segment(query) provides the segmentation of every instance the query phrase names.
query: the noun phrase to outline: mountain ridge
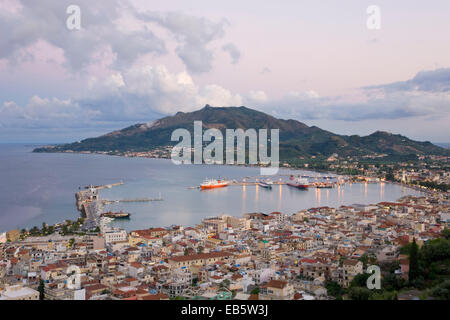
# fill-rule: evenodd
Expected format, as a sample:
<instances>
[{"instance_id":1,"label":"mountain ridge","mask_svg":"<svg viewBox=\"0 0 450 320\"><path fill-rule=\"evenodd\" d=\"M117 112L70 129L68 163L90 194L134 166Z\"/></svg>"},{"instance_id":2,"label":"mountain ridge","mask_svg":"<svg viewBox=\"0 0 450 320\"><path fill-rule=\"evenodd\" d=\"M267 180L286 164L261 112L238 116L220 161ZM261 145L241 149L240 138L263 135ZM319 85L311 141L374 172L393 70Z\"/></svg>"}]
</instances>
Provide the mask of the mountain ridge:
<instances>
[{"instance_id":1,"label":"mountain ridge","mask_svg":"<svg viewBox=\"0 0 450 320\"><path fill-rule=\"evenodd\" d=\"M93 138L89 138L79 142L34 149L34 152L65 152L69 151L78 152L114 152L118 153L131 152L142 152L161 147L172 146L178 143L170 141L171 134L175 129L184 128L190 131L192 136L194 121L202 121L204 129L215 128L223 132L227 129L280 129L280 159L284 160L304 156L329 156L336 153L342 156L360 156L386 154L391 155L431 154L436 155L450 155L450 150L434 145L428 141L422 142L412 140L404 136L383 131L377 131L367 136L351 135L339 135L315 126L309 126L299 121L292 119L279 119L265 113L242 106L238 107L212 107L207 104L204 108L191 112L178 112L172 116L167 116L157 120L145 123L140 123Z\"/></svg>"}]
</instances>

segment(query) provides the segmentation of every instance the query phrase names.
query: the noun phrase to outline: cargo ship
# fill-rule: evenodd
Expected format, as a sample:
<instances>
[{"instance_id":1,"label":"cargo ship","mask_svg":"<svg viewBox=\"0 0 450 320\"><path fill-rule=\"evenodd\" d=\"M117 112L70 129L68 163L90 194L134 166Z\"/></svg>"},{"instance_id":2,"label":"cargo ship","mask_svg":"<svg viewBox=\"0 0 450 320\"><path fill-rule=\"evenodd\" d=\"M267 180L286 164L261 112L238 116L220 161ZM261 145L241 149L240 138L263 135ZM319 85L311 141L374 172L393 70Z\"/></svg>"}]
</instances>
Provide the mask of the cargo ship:
<instances>
[{"instance_id":1,"label":"cargo ship","mask_svg":"<svg viewBox=\"0 0 450 320\"><path fill-rule=\"evenodd\" d=\"M293 187L300 189L308 189L309 185L308 180L303 178L299 178L295 180L291 180L291 181L287 183L288 186Z\"/></svg>"},{"instance_id":2,"label":"cargo ship","mask_svg":"<svg viewBox=\"0 0 450 320\"><path fill-rule=\"evenodd\" d=\"M204 181L200 186L202 190L219 188L226 187L228 186L228 182L224 180L208 179Z\"/></svg>"},{"instance_id":3,"label":"cargo ship","mask_svg":"<svg viewBox=\"0 0 450 320\"><path fill-rule=\"evenodd\" d=\"M104 213L100 216L104 217L116 219L128 219L131 215L130 213L122 212L124 211L117 212L113 212L109 211L109 212Z\"/></svg>"}]
</instances>

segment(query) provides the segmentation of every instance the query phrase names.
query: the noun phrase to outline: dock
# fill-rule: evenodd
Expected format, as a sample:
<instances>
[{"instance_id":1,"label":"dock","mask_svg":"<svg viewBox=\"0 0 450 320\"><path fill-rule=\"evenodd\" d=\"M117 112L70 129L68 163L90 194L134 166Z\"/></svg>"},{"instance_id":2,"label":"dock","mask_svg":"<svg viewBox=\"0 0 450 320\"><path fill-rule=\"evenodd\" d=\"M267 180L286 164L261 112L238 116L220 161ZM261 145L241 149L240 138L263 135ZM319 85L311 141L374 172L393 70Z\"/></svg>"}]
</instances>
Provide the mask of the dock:
<instances>
[{"instance_id":1,"label":"dock","mask_svg":"<svg viewBox=\"0 0 450 320\"><path fill-rule=\"evenodd\" d=\"M158 198L149 198L131 199L112 200L102 200L100 201L104 204L121 203L144 202L151 202L158 201L162 201L164 200L160 197Z\"/></svg>"},{"instance_id":2,"label":"dock","mask_svg":"<svg viewBox=\"0 0 450 320\"><path fill-rule=\"evenodd\" d=\"M94 229L100 225L100 216L103 206L105 202L99 199L98 191L104 189L108 189L117 186L124 185L123 181L111 184L96 186L90 185L83 188L85 189L78 191L75 195L77 208L81 215L85 220L83 227L86 230Z\"/></svg>"}]
</instances>

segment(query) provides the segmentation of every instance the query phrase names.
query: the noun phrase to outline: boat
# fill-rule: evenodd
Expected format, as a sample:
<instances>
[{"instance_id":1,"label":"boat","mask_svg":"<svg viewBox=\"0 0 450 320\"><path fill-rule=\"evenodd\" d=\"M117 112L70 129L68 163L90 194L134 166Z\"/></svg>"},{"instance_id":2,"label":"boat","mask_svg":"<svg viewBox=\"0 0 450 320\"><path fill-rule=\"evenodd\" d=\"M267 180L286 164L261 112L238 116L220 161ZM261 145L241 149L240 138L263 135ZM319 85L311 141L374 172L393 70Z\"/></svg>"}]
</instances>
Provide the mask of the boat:
<instances>
[{"instance_id":1,"label":"boat","mask_svg":"<svg viewBox=\"0 0 450 320\"><path fill-rule=\"evenodd\" d=\"M220 188L228 186L228 182L224 180L216 179L206 179L200 186L202 190L218 188Z\"/></svg>"},{"instance_id":2,"label":"boat","mask_svg":"<svg viewBox=\"0 0 450 320\"><path fill-rule=\"evenodd\" d=\"M333 188L333 184L331 183L320 183L316 185L316 188Z\"/></svg>"},{"instance_id":3,"label":"boat","mask_svg":"<svg viewBox=\"0 0 450 320\"><path fill-rule=\"evenodd\" d=\"M259 181L258 184L260 186L263 188L272 189L273 182L269 180L265 181L266 182L262 181Z\"/></svg>"},{"instance_id":4,"label":"boat","mask_svg":"<svg viewBox=\"0 0 450 320\"><path fill-rule=\"evenodd\" d=\"M109 212L104 213L100 216L104 217L116 219L128 219L131 215L130 213L122 212L124 211L117 212L113 212L109 211Z\"/></svg>"},{"instance_id":5,"label":"boat","mask_svg":"<svg viewBox=\"0 0 450 320\"><path fill-rule=\"evenodd\" d=\"M291 187L294 187L300 189L308 189L309 185L309 183L307 179L301 178L299 178L295 180L292 180L292 182L288 182L287 185Z\"/></svg>"}]
</instances>

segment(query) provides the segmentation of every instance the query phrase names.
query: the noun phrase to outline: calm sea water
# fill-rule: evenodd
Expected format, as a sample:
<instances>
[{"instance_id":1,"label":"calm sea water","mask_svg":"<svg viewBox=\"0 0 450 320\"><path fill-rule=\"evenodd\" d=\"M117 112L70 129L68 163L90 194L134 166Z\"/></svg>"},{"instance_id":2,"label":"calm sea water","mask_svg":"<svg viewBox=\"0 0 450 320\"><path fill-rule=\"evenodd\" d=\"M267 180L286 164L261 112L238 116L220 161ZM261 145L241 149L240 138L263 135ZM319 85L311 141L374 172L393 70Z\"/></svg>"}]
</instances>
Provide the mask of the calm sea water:
<instances>
[{"instance_id":1,"label":"calm sea water","mask_svg":"<svg viewBox=\"0 0 450 320\"><path fill-rule=\"evenodd\" d=\"M60 222L66 219L75 219L80 216L75 207L75 193L80 186L108 184L123 181L124 185L100 191L101 198L113 200L143 198L156 198L161 195L164 200L160 202L138 203L120 203L107 206L104 210L123 210L132 213L131 220L118 221L113 223L128 230L156 226L168 226L173 224L192 225L200 222L203 217L225 214L240 216L247 212L265 212L280 211L286 213L293 213L302 209L320 206L333 206L348 205L356 203L367 204L383 201L393 201L406 194L421 194L416 191L391 184L353 184L331 189L311 189L307 191L293 189L287 186L275 186L270 190L255 186L230 186L226 188L204 191L188 188L200 184L205 177L214 178L220 177L241 180L247 176L249 180L259 175L259 169L254 168L227 166L190 165L176 166L170 160L118 157L95 155L71 154L35 154L30 152L35 146L27 145L0 145L0 232L18 228L41 226L43 222L50 223ZM285 179L291 173L313 176L318 174L305 171L280 170L278 178Z\"/></svg>"}]
</instances>

